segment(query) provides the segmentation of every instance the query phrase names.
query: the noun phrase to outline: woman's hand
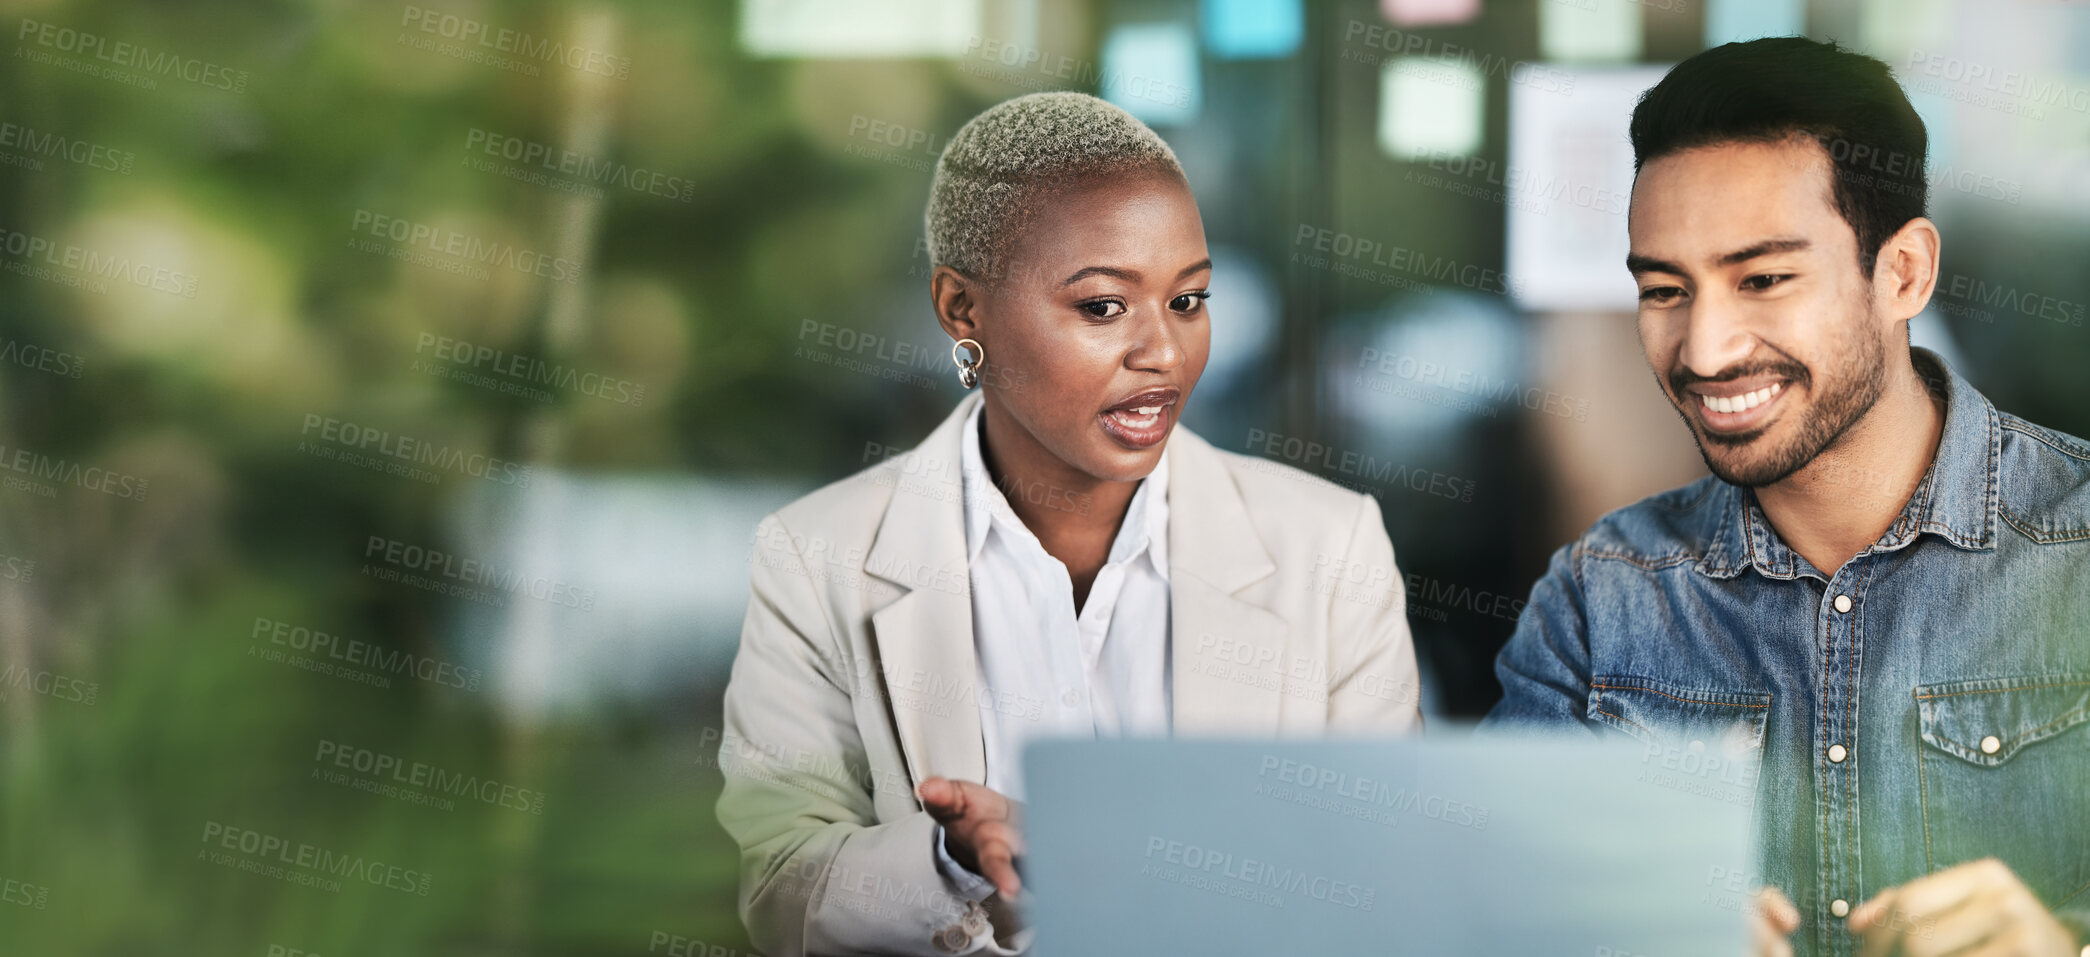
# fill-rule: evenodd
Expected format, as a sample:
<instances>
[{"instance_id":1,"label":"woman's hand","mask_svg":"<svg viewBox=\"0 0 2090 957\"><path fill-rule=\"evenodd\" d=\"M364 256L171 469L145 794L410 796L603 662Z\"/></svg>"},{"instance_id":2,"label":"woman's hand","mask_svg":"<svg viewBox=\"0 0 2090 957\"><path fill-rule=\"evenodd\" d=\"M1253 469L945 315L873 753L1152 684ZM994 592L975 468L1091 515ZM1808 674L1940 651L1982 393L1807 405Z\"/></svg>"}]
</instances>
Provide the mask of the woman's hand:
<instances>
[{"instance_id":1,"label":"woman's hand","mask_svg":"<svg viewBox=\"0 0 2090 957\"><path fill-rule=\"evenodd\" d=\"M944 828L945 850L957 863L989 880L1005 900L1014 900L1022 885L1014 863L1023 848L1020 834L1021 804L979 784L930 776L918 786L917 793L929 814Z\"/></svg>"}]
</instances>

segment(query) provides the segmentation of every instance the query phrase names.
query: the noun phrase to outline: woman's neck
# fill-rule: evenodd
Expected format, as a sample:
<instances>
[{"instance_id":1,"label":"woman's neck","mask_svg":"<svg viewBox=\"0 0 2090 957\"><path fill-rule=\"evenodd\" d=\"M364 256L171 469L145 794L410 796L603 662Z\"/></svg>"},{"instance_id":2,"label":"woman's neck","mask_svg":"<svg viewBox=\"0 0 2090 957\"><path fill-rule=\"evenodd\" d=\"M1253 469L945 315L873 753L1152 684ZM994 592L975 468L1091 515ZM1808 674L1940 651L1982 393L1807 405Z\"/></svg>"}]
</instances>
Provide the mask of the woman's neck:
<instances>
[{"instance_id":1,"label":"woman's neck","mask_svg":"<svg viewBox=\"0 0 2090 957\"><path fill-rule=\"evenodd\" d=\"M1025 429L990 404L983 410L980 446L988 476L1024 525L1035 535L1046 552L1066 566L1073 587L1077 613L1107 557L1140 482L1103 480L1074 468L1039 444Z\"/></svg>"}]
</instances>

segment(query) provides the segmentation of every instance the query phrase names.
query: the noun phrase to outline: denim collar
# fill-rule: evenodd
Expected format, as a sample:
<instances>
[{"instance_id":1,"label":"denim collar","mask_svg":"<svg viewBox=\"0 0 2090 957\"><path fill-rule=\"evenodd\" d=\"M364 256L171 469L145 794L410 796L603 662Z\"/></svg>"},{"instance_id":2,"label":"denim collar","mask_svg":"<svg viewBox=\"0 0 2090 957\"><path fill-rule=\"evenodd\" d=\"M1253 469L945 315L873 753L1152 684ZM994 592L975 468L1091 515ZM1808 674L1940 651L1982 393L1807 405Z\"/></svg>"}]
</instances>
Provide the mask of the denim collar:
<instances>
[{"instance_id":1,"label":"denim collar","mask_svg":"<svg viewBox=\"0 0 2090 957\"><path fill-rule=\"evenodd\" d=\"M1995 407L1978 391L1929 350L1914 348L1911 353L1918 375L1946 398L1946 417L1936 456L1918 487L1892 525L1862 555L1898 550L1925 533L1935 534L1956 547L1971 550L1993 549L1998 515L1998 483L2001 425ZM1721 517L1714 536L1697 566L1699 573L1729 579L1750 566L1769 578L1792 579L1808 572L1812 567L1780 539L1749 489L1718 481L1714 514ZM1812 570L1825 578L1837 570Z\"/></svg>"}]
</instances>

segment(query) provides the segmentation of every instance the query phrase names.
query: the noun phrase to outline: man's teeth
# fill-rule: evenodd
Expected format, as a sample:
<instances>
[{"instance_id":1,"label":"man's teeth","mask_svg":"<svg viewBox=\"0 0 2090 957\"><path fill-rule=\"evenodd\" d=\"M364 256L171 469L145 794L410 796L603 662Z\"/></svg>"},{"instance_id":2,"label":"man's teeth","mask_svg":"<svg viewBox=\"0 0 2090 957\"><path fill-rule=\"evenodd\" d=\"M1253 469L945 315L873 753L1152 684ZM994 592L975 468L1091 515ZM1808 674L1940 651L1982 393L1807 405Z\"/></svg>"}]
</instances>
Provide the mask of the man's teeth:
<instances>
[{"instance_id":1,"label":"man's teeth","mask_svg":"<svg viewBox=\"0 0 2090 957\"><path fill-rule=\"evenodd\" d=\"M1782 383L1775 383L1761 389L1731 397L1699 396L1703 406L1712 411L1724 413L1732 413L1746 411L1760 405L1782 392Z\"/></svg>"}]
</instances>

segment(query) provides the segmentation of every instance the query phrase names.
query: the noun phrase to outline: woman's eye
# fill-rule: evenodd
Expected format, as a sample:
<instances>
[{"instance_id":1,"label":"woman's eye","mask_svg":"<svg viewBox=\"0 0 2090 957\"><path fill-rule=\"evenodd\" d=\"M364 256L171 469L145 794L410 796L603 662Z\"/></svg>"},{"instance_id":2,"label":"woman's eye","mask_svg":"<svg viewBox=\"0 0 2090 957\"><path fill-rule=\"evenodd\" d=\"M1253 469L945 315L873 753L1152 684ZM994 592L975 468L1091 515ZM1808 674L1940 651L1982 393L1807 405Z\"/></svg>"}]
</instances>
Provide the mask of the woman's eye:
<instances>
[{"instance_id":1,"label":"woman's eye","mask_svg":"<svg viewBox=\"0 0 2090 957\"><path fill-rule=\"evenodd\" d=\"M1170 302L1170 308L1177 312L1187 314L1194 313L1200 310L1210 294L1202 292L1181 294Z\"/></svg>"},{"instance_id":2,"label":"woman's eye","mask_svg":"<svg viewBox=\"0 0 2090 957\"><path fill-rule=\"evenodd\" d=\"M1746 278L1743 284L1746 289L1757 292L1766 291L1777 284L1791 278L1788 274L1762 274Z\"/></svg>"},{"instance_id":3,"label":"woman's eye","mask_svg":"<svg viewBox=\"0 0 2090 957\"><path fill-rule=\"evenodd\" d=\"M1122 302L1114 300L1098 300L1082 303L1079 307L1093 318L1104 319L1114 318L1124 313L1126 309Z\"/></svg>"},{"instance_id":4,"label":"woman's eye","mask_svg":"<svg viewBox=\"0 0 2090 957\"><path fill-rule=\"evenodd\" d=\"M1645 303L1664 304L1671 302L1683 292L1680 288L1673 286L1643 288L1639 296L1640 301Z\"/></svg>"}]
</instances>

